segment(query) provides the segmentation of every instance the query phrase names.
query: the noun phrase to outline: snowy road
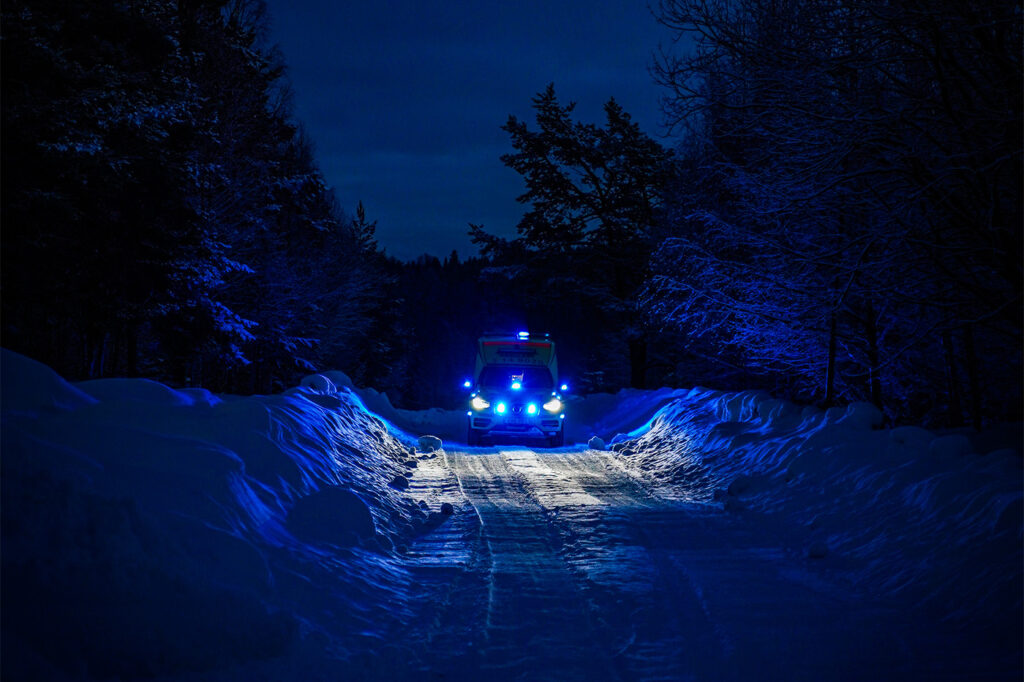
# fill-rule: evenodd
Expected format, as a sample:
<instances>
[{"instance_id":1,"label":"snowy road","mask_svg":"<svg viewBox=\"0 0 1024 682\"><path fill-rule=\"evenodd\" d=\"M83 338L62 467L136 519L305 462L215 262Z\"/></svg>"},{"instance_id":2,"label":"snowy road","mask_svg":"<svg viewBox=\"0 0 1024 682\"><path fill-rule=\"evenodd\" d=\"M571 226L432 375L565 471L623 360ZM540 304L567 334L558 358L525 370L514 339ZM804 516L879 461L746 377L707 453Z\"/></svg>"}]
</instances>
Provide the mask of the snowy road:
<instances>
[{"instance_id":1,"label":"snowy road","mask_svg":"<svg viewBox=\"0 0 1024 682\"><path fill-rule=\"evenodd\" d=\"M28 358L3 352L3 680L147 679L170 682L306 679L349 682L564 680L1021 680L1021 464L1019 447L974 444L962 435L937 435L913 426L878 430L880 412L863 403L821 411L753 392L631 392L576 401L579 432L608 435L618 452L582 449L467 448L456 443L459 415L432 410L408 420L419 431L446 435L446 448L389 424L321 374L280 395L220 398L198 388L180 392L144 379L109 379L73 385Z\"/></svg>"},{"instance_id":2,"label":"snowy road","mask_svg":"<svg viewBox=\"0 0 1024 682\"><path fill-rule=\"evenodd\" d=\"M431 574L444 595L430 604L423 666L441 679L660 680L784 679L795 680L905 678L930 667L914 653L928 649L919 629L901 619L896 610L861 600L846 587L829 582L807 557L786 551L758 525L716 508L661 498L652 487L624 469L614 453L509 450L446 453L433 477L423 470L425 488L447 472L468 501L460 526L422 537L411 549L427 583ZM452 583L452 563L460 565L458 580Z\"/></svg>"}]
</instances>

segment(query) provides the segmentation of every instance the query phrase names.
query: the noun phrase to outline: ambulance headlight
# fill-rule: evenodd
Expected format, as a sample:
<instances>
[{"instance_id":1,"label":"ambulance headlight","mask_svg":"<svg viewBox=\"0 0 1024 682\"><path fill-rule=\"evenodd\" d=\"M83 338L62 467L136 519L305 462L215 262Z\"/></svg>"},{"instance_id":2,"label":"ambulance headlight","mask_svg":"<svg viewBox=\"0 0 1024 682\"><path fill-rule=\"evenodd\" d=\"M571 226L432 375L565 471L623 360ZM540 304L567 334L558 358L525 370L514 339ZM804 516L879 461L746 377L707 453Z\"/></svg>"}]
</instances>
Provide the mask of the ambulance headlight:
<instances>
[{"instance_id":1,"label":"ambulance headlight","mask_svg":"<svg viewBox=\"0 0 1024 682\"><path fill-rule=\"evenodd\" d=\"M484 399L479 396L474 396L470 402L471 407L475 410L480 411L486 409L490 407L490 403Z\"/></svg>"},{"instance_id":2,"label":"ambulance headlight","mask_svg":"<svg viewBox=\"0 0 1024 682\"><path fill-rule=\"evenodd\" d=\"M561 412L563 408L563 403L559 398L555 397L549 400L543 404L544 410L550 413L555 414Z\"/></svg>"}]
</instances>

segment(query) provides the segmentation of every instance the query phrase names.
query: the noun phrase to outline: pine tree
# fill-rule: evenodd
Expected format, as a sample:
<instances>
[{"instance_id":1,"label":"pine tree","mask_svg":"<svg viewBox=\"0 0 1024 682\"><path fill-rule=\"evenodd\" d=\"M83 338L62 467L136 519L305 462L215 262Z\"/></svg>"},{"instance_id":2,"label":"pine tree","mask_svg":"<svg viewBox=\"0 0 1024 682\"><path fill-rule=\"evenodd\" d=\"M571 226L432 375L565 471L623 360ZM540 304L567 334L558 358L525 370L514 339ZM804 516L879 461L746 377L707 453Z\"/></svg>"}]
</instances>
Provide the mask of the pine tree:
<instances>
[{"instance_id":1,"label":"pine tree","mask_svg":"<svg viewBox=\"0 0 1024 682\"><path fill-rule=\"evenodd\" d=\"M547 282L544 296L562 306L587 307L600 311L602 319L592 320L607 330L616 329L629 348L629 385L643 387L646 370L646 333L636 307L635 295L644 279L646 265L651 249L655 217L669 154L646 135L613 98L604 107L605 123L602 127L573 120L574 103L560 104L552 84L533 99L536 130L511 115L503 128L510 136L515 152L503 155L502 161L522 176L528 189L518 200L531 206L518 225L519 237L511 243L494 238L475 225L470 234L487 254L521 258L527 266L526 283Z\"/></svg>"}]
</instances>

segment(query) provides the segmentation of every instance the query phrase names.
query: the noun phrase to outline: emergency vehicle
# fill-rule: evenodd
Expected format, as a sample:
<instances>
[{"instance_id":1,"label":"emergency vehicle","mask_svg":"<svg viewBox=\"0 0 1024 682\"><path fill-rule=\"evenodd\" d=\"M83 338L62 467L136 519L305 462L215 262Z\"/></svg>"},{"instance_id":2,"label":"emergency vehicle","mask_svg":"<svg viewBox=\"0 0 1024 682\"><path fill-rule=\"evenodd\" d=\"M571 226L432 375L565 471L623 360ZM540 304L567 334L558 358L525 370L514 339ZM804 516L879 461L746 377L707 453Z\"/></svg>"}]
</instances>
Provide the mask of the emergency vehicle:
<instances>
[{"instance_id":1,"label":"emergency vehicle","mask_svg":"<svg viewBox=\"0 0 1024 682\"><path fill-rule=\"evenodd\" d=\"M545 334L518 333L490 333L479 337L473 379L465 384L471 391L467 416L467 441L469 445L479 445L485 440L495 441L505 437L543 437L551 447L564 445L565 404L561 394L567 387L557 383L558 375L555 343Z\"/></svg>"}]
</instances>

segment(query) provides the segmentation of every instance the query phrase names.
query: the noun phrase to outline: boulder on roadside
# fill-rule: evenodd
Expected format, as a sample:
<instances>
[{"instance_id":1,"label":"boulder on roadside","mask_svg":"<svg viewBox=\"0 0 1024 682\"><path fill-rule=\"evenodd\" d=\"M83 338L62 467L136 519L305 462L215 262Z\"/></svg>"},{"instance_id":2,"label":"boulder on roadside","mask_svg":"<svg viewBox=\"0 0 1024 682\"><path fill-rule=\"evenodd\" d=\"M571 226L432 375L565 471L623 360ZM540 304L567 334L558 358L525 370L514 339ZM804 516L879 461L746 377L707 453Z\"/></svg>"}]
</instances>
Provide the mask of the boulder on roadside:
<instances>
[{"instance_id":1,"label":"boulder on roadside","mask_svg":"<svg viewBox=\"0 0 1024 682\"><path fill-rule=\"evenodd\" d=\"M376 528L368 506L357 494L346 488L338 486L328 486L299 499L288 513L287 526L290 532L303 541L321 542L344 547L353 546L376 536Z\"/></svg>"},{"instance_id":2,"label":"boulder on roadside","mask_svg":"<svg viewBox=\"0 0 1024 682\"><path fill-rule=\"evenodd\" d=\"M419 437L418 441L419 451L430 453L442 449L442 440L436 436L430 435L424 435Z\"/></svg>"}]
</instances>

